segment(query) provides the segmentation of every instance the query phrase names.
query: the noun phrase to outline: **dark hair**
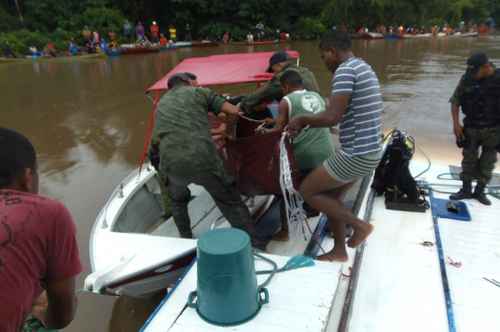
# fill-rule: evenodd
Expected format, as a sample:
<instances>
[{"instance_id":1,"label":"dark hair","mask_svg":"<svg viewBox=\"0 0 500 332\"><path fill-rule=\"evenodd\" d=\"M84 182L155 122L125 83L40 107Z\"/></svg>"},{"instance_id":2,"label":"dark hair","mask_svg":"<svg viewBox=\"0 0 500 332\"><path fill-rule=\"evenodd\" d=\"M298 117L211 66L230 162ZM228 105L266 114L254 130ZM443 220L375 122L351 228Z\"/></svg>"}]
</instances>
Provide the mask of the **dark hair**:
<instances>
[{"instance_id":1,"label":"dark hair","mask_svg":"<svg viewBox=\"0 0 500 332\"><path fill-rule=\"evenodd\" d=\"M320 42L319 47L322 50L334 49L342 51L346 51L351 49L352 45L351 39L350 35L346 32L335 30L337 31L330 31L325 33L322 37Z\"/></svg>"},{"instance_id":2,"label":"dark hair","mask_svg":"<svg viewBox=\"0 0 500 332\"><path fill-rule=\"evenodd\" d=\"M184 74L191 80L197 80L197 76L194 74L190 72L185 72Z\"/></svg>"},{"instance_id":3,"label":"dark hair","mask_svg":"<svg viewBox=\"0 0 500 332\"><path fill-rule=\"evenodd\" d=\"M25 169L29 168L35 171L36 165L36 155L34 147L26 137L16 131L9 129L0 127L0 188L4 188L13 184L17 177L21 176Z\"/></svg>"},{"instance_id":4,"label":"dark hair","mask_svg":"<svg viewBox=\"0 0 500 332\"><path fill-rule=\"evenodd\" d=\"M170 77L167 83L168 90L169 89L171 89L180 85L189 85L189 81L191 78L185 73L177 73Z\"/></svg>"},{"instance_id":5,"label":"dark hair","mask_svg":"<svg viewBox=\"0 0 500 332\"><path fill-rule=\"evenodd\" d=\"M282 84L286 84L293 87L299 87L303 86L303 80L299 73L297 71L293 70L288 70L283 73L283 74L280 79L280 83Z\"/></svg>"}]
</instances>

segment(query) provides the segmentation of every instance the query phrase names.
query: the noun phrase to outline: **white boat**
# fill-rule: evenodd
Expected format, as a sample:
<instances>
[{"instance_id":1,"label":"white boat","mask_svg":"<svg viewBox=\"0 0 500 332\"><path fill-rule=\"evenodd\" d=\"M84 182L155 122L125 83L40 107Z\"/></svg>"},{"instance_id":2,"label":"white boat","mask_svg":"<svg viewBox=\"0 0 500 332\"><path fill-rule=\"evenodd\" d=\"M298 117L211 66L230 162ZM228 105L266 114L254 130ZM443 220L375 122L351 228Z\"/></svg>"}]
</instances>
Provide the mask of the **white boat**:
<instances>
[{"instance_id":1,"label":"white boat","mask_svg":"<svg viewBox=\"0 0 500 332\"><path fill-rule=\"evenodd\" d=\"M194 257L196 244L195 240L181 239L171 216L165 216L162 206L162 198L158 176L152 167L146 166L141 171L135 170L118 186L98 216L91 233L89 250L92 271L96 271L86 278L85 289L100 294L125 295L135 297L145 296L166 288L174 282L185 267L189 265ZM195 237L215 227L230 227L209 194L201 186L189 185L192 197L188 207L193 231ZM277 205L273 203L274 196L257 196L243 199L255 219L267 222L266 213L275 212ZM277 245L282 250L295 244L289 243L283 246ZM319 221L317 217L311 224L314 229ZM303 252L308 244L307 241L298 250ZM273 225L263 226L263 233L269 228L273 229Z\"/></svg>"},{"instance_id":2,"label":"white boat","mask_svg":"<svg viewBox=\"0 0 500 332\"><path fill-rule=\"evenodd\" d=\"M423 213L386 210L383 197L377 197L366 191L358 215L376 227L366 243L355 251L349 250L350 260L345 264L318 262L315 266L282 273L268 285L271 302L250 322L229 328L211 325L200 318L193 309L186 307L187 294L196 289L196 265L192 266L147 321L141 331L147 332L208 331L331 331L376 332L423 331L450 332L497 331L499 326L497 315L500 299L500 200L492 198L493 206L485 207L473 199L465 202L471 216L470 222L439 218L439 199L447 200L448 194L441 192L456 191L461 182L444 180L441 174L450 173L449 165L433 165L421 179L430 190L432 208ZM425 162L413 162L411 169L414 175L427 167ZM325 237L320 245L327 251L333 246L332 239ZM280 265L288 258L269 255ZM256 261L257 270L262 268L262 262Z\"/></svg>"},{"instance_id":3,"label":"white boat","mask_svg":"<svg viewBox=\"0 0 500 332\"><path fill-rule=\"evenodd\" d=\"M405 34L403 35L403 39L414 39L427 38L431 38L433 37L432 33L420 33L418 34Z\"/></svg>"},{"instance_id":4,"label":"white boat","mask_svg":"<svg viewBox=\"0 0 500 332\"><path fill-rule=\"evenodd\" d=\"M159 181L155 170L148 164L141 170L137 169L119 184L97 217L91 234L89 247L92 272L85 280L85 289L99 294L126 295L136 297L145 296L166 288L174 282L185 267L189 265L194 257L195 249L195 240L181 239L171 216L165 215ZM190 189L193 197L188 206L194 235L197 236L215 227L230 227L208 193L201 186L191 185ZM270 75L256 76L265 71L271 52L251 54L222 56L234 84L240 79L244 84L250 80L247 76L249 66L256 71L254 81L259 82L270 79ZM266 196L243 197L258 225L262 236L270 236L279 226L279 204L271 194ZM267 248L274 253L302 253L313 250L311 242L312 234L320 235L325 225L319 216L310 220L309 226L313 231L300 241L290 241L286 243L270 243ZM198 81L204 85L220 83L211 75L204 77L199 74ZM213 68L226 80L216 58L210 57ZM229 57L244 65L233 66L225 60ZM182 63L173 70L192 71L192 69L185 69ZM240 77L235 73L235 67L242 69ZM195 72L199 66L190 60ZM198 58L201 62L206 62L208 58ZM163 90L167 84L159 84ZM295 52L292 56L299 57Z\"/></svg>"},{"instance_id":5,"label":"white boat","mask_svg":"<svg viewBox=\"0 0 500 332\"><path fill-rule=\"evenodd\" d=\"M450 36L452 37L456 37L465 38L478 37L479 35L479 33L478 32L474 32L464 33L458 32Z\"/></svg>"}]
</instances>

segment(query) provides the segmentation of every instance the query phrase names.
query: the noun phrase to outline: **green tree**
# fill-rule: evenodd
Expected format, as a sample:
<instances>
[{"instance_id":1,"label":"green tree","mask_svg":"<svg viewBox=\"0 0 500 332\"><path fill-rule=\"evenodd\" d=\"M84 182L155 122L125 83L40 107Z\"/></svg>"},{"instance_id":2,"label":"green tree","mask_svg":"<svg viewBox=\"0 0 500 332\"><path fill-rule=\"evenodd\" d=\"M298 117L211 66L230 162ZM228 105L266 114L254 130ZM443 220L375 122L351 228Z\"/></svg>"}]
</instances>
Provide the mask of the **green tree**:
<instances>
[{"instance_id":1,"label":"green tree","mask_svg":"<svg viewBox=\"0 0 500 332\"><path fill-rule=\"evenodd\" d=\"M361 26L372 28L379 24L392 25L428 25L434 22L456 24L463 20L483 23L490 15L500 22L500 1L496 0L217 0L166 0L162 1L144 0L10 0L0 2L0 32L20 30L24 27L31 31L39 31L48 35L58 29L75 34L85 26L104 32L111 30L121 30L121 24L126 17L132 22L141 21L148 25L153 20L158 21L162 29L166 30L169 24L175 24L182 39L186 25L190 25L193 37L213 36L217 37L227 30L232 32L233 36L242 37L259 22L263 23L270 32L280 29L299 36L312 37L334 25L344 24L352 29Z\"/></svg>"}]
</instances>

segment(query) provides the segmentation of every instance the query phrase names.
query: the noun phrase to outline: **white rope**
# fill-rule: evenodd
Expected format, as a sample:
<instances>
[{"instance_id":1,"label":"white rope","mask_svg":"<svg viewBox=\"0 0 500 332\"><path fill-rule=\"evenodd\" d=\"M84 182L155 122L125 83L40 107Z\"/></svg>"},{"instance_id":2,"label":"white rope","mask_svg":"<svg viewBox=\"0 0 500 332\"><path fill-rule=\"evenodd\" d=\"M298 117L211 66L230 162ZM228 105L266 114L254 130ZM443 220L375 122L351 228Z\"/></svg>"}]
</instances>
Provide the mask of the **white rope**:
<instances>
[{"instance_id":1,"label":"white rope","mask_svg":"<svg viewBox=\"0 0 500 332\"><path fill-rule=\"evenodd\" d=\"M303 208L303 199L298 191L294 188L290 163L288 157L288 152L286 147L287 133L283 132L280 142L280 185L286 209L286 215L290 233L293 234L300 232L301 230L305 241L306 239L306 234L305 223L307 218Z\"/></svg>"}]
</instances>

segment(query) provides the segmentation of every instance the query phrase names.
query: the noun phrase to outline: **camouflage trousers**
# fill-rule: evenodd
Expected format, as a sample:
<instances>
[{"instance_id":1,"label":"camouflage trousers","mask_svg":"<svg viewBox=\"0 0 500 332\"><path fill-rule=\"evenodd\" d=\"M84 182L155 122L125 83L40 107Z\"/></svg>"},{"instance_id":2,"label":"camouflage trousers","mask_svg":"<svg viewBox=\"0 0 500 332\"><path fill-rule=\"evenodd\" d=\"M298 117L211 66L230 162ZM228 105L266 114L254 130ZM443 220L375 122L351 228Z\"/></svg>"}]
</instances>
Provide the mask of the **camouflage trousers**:
<instances>
[{"instance_id":1,"label":"camouflage trousers","mask_svg":"<svg viewBox=\"0 0 500 332\"><path fill-rule=\"evenodd\" d=\"M167 191L170 199L172 215L179 232L182 237L192 237L191 227L192 227L188 212L188 204L191 199L191 194L188 185L193 183L204 187L214 200L216 205L231 225L233 227L248 231L249 226L253 223L248 209L242 200L239 192L236 188L233 178L222 169L215 169L203 172L196 170L183 169L178 172L169 168L168 173L160 172L160 177L167 182Z\"/></svg>"},{"instance_id":2,"label":"camouflage trousers","mask_svg":"<svg viewBox=\"0 0 500 332\"><path fill-rule=\"evenodd\" d=\"M477 180L479 184L487 185L491 179L493 171L497 160L497 153L496 148L500 143L500 125L499 127L478 129L474 128L465 128L466 143L463 149L463 154L461 180L468 181Z\"/></svg>"}]
</instances>

